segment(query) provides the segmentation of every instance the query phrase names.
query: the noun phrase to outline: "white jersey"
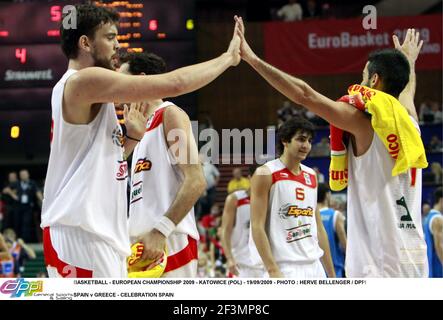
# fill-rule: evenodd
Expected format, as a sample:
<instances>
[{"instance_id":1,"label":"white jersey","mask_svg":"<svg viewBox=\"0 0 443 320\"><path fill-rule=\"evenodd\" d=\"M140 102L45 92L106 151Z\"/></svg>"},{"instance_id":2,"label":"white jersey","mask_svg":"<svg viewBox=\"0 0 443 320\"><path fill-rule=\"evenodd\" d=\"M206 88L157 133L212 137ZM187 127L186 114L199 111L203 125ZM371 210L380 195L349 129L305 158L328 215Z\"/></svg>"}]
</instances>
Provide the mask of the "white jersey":
<instances>
[{"instance_id":1,"label":"white jersey","mask_svg":"<svg viewBox=\"0 0 443 320\"><path fill-rule=\"evenodd\" d=\"M301 163L301 173L295 176L278 158L265 164L270 170L272 174L272 186L270 190L267 219L266 224L266 232L269 238L272 252L276 262L280 265L286 263L313 263L324 254L318 243L315 213L317 202L317 184L315 171Z\"/></svg>"},{"instance_id":2,"label":"white jersey","mask_svg":"<svg viewBox=\"0 0 443 320\"><path fill-rule=\"evenodd\" d=\"M406 173L393 177L391 173L394 165L394 161L379 138L375 132L371 145L364 155L355 158L350 142L349 154L348 211L348 243L346 253L346 276L351 277L427 277L427 269L426 246L422 227L421 214L422 175L421 169L413 169Z\"/></svg>"},{"instance_id":3,"label":"white jersey","mask_svg":"<svg viewBox=\"0 0 443 320\"><path fill-rule=\"evenodd\" d=\"M127 181L127 163L123 159L123 150L121 140L122 135L120 126L117 119L113 103L104 103L93 121L88 124L76 125L65 122L62 113L62 104L64 87L67 80L76 70L69 69L55 86L52 93L52 138L50 155L45 184L41 227L71 226L80 228L97 236L102 239L121 254L125 256L130 254L130 247L128 231L126 191Z\"/></svg>"},{"instance_id":4,"label":"white jersey","mask_svg":"<svg viewBox=\"0 0 443 320\"><path fill-rule=\"evenodd\" d=\"M250 267L254 267L251 258L251 250L258 252L253 241L250 242L251 238L250 217L250 198L248 194L245 190L240 190L234 192L237 201L236 205L235 224L232 231L231 241L232 247L232 253L236 262L239 266Z\"/></svg>"},{"instance_id":5,"label":"white jersey","mask_svg":"<svg viewBox=\"0 0 443 320\"><path fill-rule=\"evenodd\" d=\"M156 224L164 215L170 207L174 200L184 179L182 173L174 164L174 157L170 154L164 132L163 115L167 107L173 105L171 102L164 102L159 106L151 117L147 124L147 130L142 140L135 148L133 153L131 174L131 191L129 221L129 230L131 238L135 238L153 229ZM199 236L195 220L194 210L193 208L177 226L174 232L187 234L198 241Z\"/></svg>"}]
</instances>

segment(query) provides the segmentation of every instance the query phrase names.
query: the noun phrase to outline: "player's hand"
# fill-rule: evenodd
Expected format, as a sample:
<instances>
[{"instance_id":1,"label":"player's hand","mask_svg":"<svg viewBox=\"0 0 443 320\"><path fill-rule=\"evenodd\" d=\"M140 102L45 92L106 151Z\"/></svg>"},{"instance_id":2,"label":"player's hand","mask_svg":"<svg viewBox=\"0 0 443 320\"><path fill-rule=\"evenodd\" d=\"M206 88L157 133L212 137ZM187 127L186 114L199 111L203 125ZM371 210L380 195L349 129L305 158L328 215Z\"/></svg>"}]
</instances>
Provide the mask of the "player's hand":
<instances>
[{"instance_id":1,"label":"player's hand","mask_svg":"<svg viewBox=\"0 0 443 320\"><path fill-rule=\"evenodd\" d=\"M240 63L241 59L240 52L240 46L241 40L238 34L239 25L236 21L232 38L230 44L226 53L232 58L232 62L231 64L232 66L236 66Z\"/></svg>"},{"instance_id":2,"label":"player's hand","mask_svg":"<svg viewBox=\"0 0 443 320\"><path fill-rule=\"evenodd\" d=\"M396 49L402 52L406 56L412 66L414 64L418 56L423 44L423 40L420 40L420 36L419 32L414 29L408 29L403 44L400 45L398 37L395 35L393 35L393 41Z\"/></svg>"},{"instance_id":3,"label":"player's hand","mask_svg":"<svg viewBox=\"0 0 443 320\"><path fill-rule=\"evenodd\" d=\"M240 275L239 274L239 272L235 261L229 259L227 262L228 271L232 274L236 276Z\"/></svg>"},{"instance_id":4,"label":"player's hand","mask_svg":"<svg viewBox=\"0 0 443 320\"><path fill-rule=\"evenodd\" d=\"M148 119L148 115L147 113L148 109L148 105L145 103L132 103L129 107L125 103L124 108L124 120L126 127L128 136L141 140L146 130L146 124Z\"/></svg>"},{"instance_id":5,"label":"player's hand","mask_svg":"<svg viewBox=\"0 0 443 320\"><path fill-rule=\"evenodd\" d=\"M156 261L163 257L164 252L166 244L166 239L164 235L156 229L153 229L147 233L139 238L137 242L142 242L144 246L144 250L140 260L151 260Z\"/></svg>"},{"instance_id":6,"label":"player's hand","mask_svg":"<svg viewBox=\"0 0 443 320\"><path fill-rule=\"evenodd\" d=\"M241 39L240 51L241 57L244 60L249 63L256 57L255 53L252 50L248 44L245 37L245 28L244 23L242 17L235 16L234 18L239 27L237 30L238 34Z\"/></svg>"},{"instance_id":7,"label":"player's hand","mask_svg":"<svg viewBox=\"0 0 443 320\"><path fill-rule=\"evenodd\" d=\"M269 277L272 278L284 278L284 276L281 272L280 270L275 270L271 271L268 271Z\"/></svg>"}]
</instances>

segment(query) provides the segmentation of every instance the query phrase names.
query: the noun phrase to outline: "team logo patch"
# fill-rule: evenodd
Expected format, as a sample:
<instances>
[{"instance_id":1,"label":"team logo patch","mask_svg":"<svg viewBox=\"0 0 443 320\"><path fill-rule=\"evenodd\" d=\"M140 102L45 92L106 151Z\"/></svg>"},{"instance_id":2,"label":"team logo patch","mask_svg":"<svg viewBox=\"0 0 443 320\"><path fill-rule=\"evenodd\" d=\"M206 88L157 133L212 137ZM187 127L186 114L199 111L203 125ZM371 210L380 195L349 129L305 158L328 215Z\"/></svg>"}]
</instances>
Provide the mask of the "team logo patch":
<instances>
[{"instance_id":1,"label":"team logo patch","mask_svg":"<svg viewBox=\"0 0 443 320\"><path fill-rule=\"evenodd\" d=\"M119 147L122 147L123 145L124 140L123 135L121 129L121 128L118 124L114 129L112 133L112 139L113 143Z\"/></svg>"},{"instance_id":2,"label":"team logo patch","mask_svg":"<svg viewBox=\"0 0 443 320\"><path fill-rule=\"evenodd\" d=\"M312 185L311 177L310 174L309 174L305 172L303 172L303 174L305 181L306 185L310 186L311 185Z\"/></svg>"},{"instance_id":3,"label":"team logo patch","mask_svg":"<svg viewBox=\"0 0 443 320\"><path fill-rule=\"evenodd\" d=\"M144 171L147 171L151 170L152 166L152 162L151 161L146 159L147 158L145 158L137 160L135 167L134 174Z\"/></svg>"}]
</instances>

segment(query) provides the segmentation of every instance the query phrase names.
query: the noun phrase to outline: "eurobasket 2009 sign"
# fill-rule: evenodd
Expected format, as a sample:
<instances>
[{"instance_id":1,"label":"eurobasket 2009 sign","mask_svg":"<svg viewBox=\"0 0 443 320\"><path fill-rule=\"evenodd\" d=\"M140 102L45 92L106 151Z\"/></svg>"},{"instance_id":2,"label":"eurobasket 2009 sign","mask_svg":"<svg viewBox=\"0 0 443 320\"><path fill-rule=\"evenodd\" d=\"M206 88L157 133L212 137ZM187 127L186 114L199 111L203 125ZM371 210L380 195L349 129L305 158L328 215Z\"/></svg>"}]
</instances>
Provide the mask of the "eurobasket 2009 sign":
<instances>
[{"instance_id":1,"label":"eurobasket 2009 sign","mask_svg":"<svg viewBox=\"0 0 443 320\"><path fill-rule=\"evenodd\" d=\"M425 41L416 65L416 70L442 70L442 15L427 15L425 16L403 17L377 17L377 29L365 30L362 25L362 18L340 20L336 19L303 21L290 23L276 22L264 23L264 34L265 58L267 62L291 74L303 75L361 73L367 61L368 53L376 49L393 48L392 35L397 35L402 42L408 28L414 28L420 32L420 39Z\"/></svg>"}]
</instances>

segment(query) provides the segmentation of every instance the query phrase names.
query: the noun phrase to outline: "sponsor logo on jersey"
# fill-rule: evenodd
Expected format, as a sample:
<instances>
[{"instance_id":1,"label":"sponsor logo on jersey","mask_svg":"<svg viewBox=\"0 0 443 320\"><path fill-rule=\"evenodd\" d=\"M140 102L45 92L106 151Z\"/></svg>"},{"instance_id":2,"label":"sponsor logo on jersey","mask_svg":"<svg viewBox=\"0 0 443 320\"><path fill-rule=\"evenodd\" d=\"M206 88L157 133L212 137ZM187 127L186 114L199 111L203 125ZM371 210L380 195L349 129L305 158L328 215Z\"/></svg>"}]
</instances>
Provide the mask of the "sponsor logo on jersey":
<instances>
[{"instance_id":1,"label":"sponsor logo on jersey","mask_svg":"<svg viewBox=\"0 0 443 320\"><path fill-rule=\"evenodd\" d=\"M292 216L293 217L301 217L299 216L306 217L313 217L313 215L314 211L312 207L303 208L297 207L299 206L288 204L286 204L281 207L280 208L278 213L281 219L286 219Z\"/></svg>"},{"instance_id":2,"label":"sponsor logo on jersey","mask_svg":"<svg viewBox=\"0 0 443 320\"><path fill-rule=\"evenodd\" d=\"M140 181L132 185L131 195L130 200L131 198L131 204L142 199L144 197L142 196L143 190L143 181Z\"/></svg>"},{"instance_id":3,"label":"sponsor logo on jersey","mask_svg":"<svg viewBox=\"0 0 443 320\"><path fill-rule=\"evenodd\" d=\"M118 161L118 167L116 175L116 179L119 180L124 180L127 178L128 174L128 166L126 161Z\"/></svg>"},{"instance_id":4,"label":"sponsor logo on jersey","mask_svg":"<svg viewBox=\"0 0 443 320\"><path fill-rule=\"evenodd\" d=\"M134 174L144 171L148 171L151 170L152 166L152 162L151 161L146 159L147 158L142 158L144 159L138 159L135 166Z\"/></svg>"},{"instance_id":5,"label":"sponsor logo on jersey","mask_svg":"<svg viewBox=\"0 0 443 320\"><path fill-rule=\"evenodd\" d=\"M400 218L400 222L398 224L398 228L401 229L409 229L413 230L417 228L410 214L409 209L407 205L405 197L404 196L397 200L396 199L396 204L398 208L402 208L401 210L403 214Z\"/></svg>"},{"instance_id":6,"label":"sponsor logo on jersey","mask_svg":"<svg viewBox=\"0 0 443 320\"><path fill-rule=\"evenodd\" d=\"M312 237L311 232L311 224L304 224L297 227L287 230L286 242L289 243L297 241L305 238Z\"/></svg>"}]
</instances>

